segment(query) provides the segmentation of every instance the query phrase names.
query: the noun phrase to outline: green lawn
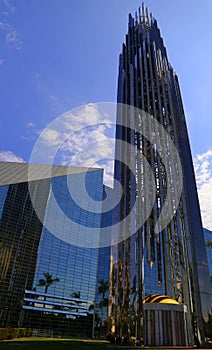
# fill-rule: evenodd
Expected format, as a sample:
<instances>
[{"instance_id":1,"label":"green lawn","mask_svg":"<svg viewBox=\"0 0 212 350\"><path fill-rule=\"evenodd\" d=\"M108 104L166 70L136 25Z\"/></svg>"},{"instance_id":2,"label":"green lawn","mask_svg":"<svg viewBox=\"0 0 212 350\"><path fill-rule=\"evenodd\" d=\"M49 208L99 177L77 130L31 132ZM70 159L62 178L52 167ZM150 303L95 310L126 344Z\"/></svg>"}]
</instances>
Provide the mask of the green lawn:
<instances>
[{"instance_id":1,"label":"green lawn","mask_svg":"<svg viewBox=\"0 0 212 350\"><path fill-rule=\"evenodd\" d=\"M76 340L58 339L26 338L16 339L9 341L4 341L0 342L0 349L3 350L64 350L68 349L71 350L114 350L121 349L120 346L109 346L107 342L101 341ZM132 349L136 349L133 346Z\"/></svg>"},{"instance_id":2,"label":"green lawn","mask_svg":"<svg viewBox=\"0 0 212 350\"><path fill-rule=\"evenodd\" d=\"M34 338L22 338L20 339L16 339L8 341L0 341L0 349L3 350L119 350L126 349L126 347L111 345L104 341L87 340L71 339L56 339ZM134 350L140 348L132 347L127 347L128 350ZM152 348L150 350L158 350ZM176 350L176 349L172 348L172 350ZM177 350L180 350L179 347Z\"/></svg>"}]
</instances>

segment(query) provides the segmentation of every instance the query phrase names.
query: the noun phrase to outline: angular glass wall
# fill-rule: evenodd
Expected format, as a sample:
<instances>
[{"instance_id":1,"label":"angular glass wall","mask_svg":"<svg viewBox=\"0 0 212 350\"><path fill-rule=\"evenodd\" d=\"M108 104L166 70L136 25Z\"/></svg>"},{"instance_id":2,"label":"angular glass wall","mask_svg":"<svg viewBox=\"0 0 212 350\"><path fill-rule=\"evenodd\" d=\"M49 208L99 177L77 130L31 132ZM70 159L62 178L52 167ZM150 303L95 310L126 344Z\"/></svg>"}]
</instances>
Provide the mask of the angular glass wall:
<instances>
[{"instance_id":1,"label":"angular glass wall","mask_svg":"<svg viewBox=\"0 0 212 350\"><path fill-rule=\"evenodd\" d=\"M57 177L51 179L52 190L49 197L44 222L49 226L54 227L57 236L56 236L43 227L38 253L36 268L32 291L27 290L24 300L24 306L25 313L23 317L25 326L30 324L36 327L36 324L45 328L50 324L54 334L62 332L68 335L70 332L83 335L91 336L93 323L93 308L95 300L96 290L96 283L98 263L98 249L86 248L68 243L66 238L69 236L76 239L81 236L86 236L86 230L91 227L100 229L101 225L101 204L103 188L102 183L102 170L86 173L86 186L89 194L95 202L94 206L86 210L78 206L70 194L70 190L68 186L69 180L77 192L79 197L83 195L81 191L85 173L81 174ZM65 215L60 217L58 211L55 209L53 197L55 198L60 208ZM80 202L86 206L86 199L82 197ZM70 218L69 225L65 225L67 216ZM48 277L50 282L48 286Z\"/></svg>"},{"instance_id":2,"label":"angular glass wall","mask_svg":"<svg viewBox=\"0 0 212 350\"><path fill-rule=\"evenodd\" d=\"M32 288L33 281L37 257L37 251L39 244L40 237L42 229L42 224L38 219L32 205L28 191L28 183L20 183L6 186L0 186L1 200L0 235L0 267L1 271L0 284L0 322L2 327L7 326L19 326L19 317L21 313L24 289ZM45 208L48 194L48 183L44 180L37 186L32 183L34 194L40 198L41 202L41 207Z\"/></svg>"},{"instance_id":3,"label":"angular glass wall","mask_svg":"<svg viewBox=\"0 0 212 350\"><path fill-rule=\"evenodd\" d=\"M91 244L88 239L90 232L94 232L93 237L98 243L102 223L101 212L103 193L103 170L84 170L80 168L68 169L72 173L67 175L67 169L62 167L53 167L53 174L52 178L40 179L46 177L45 166L41 166L41 169L34 168L38 180L32 181L29 188L27 181L21 183L22 179L27 180L27 167L18 165L16 173L9 163L5 171L9 174L3 179L2 183L9 179L9 185L0 186L1 210L0 256L1 279L0 302L2 327L28 327L32 329L35 335L42 331L52 335L72 335L93 336L95 324L94 320L97 286L97 280L108 279L109 261L108 251L99 251L97 243L96 248L90 248ZM69 194L75 192L75 197ZM18 173L17 180L14 174ZM5 163L1 167L5 169ZM87 198L91 198L91 203Z\"/></svg>"}]
</instances>

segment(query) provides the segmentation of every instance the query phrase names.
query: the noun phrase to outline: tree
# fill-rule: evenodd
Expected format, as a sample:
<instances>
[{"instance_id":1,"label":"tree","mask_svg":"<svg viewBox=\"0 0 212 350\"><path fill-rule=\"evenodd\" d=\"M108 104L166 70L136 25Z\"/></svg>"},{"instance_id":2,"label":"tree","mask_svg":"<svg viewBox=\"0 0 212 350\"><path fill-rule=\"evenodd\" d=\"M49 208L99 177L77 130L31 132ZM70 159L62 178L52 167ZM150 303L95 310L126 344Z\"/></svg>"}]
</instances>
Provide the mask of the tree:
<instances>
[{"instance_id":1,"label":"tree","mask_svg":"<svg viewBox=\"0 0 212 350\"><path fill-rule=\"evenodd\" d=\"M105 298L105 295L106 293L109 289L109 281L105 281L102 279L98 281L99 285L98 290L98 294L101 294L102 295L102 299L104 302Z\"/></svg>"},{"instance_id":2,"label":"tree","mask_svg":"<svg viewBox=\"0 0 212 350\"><path fill-rule=\"evenodd\" d=\"M53 279L52 274L51 274L47 272L48 273L43 273L43 277L44 275L45 279L39 279L39 281L37 285L38 286L45 287L44 293L47 294L48 290L48 289L52 284L60 281L59 278L54 278ZM44 301L46 300L46 296L44 296Z\"/></svg>"},{"instance_id":3,"label":"tree","mask_svg":"<svg viewBox=\"0 0 212 350\"><path fill-rule=\"evenodd\" d=\"M73 292L71 295L71 297L76 298L78 298L79 300L80 296L80 291L76 292Z\"/></svg>"},{"instance_id":4,"label":"tree","mask_svg":"<svg viewBox=\"0 0 212 350\"><path fill-rule=\"evenodd\" d=\"M212 241L209 241L205 243L206 248L211 248L212 250ZM212 276L211 274L210 279L211 285L212 283Z\"/></svg>"},{"instance_id":5,"label":"tree","mask_svg":"<svg viewBox=\"0 0 212 350\"><path fill-rule=\"evenodd\" d=\"M101 310L101 322L100 327L102 327L103 313L103 307L106 306L107 308L108 304L108 298L105 298L105 296L107 292L109 289L109 281L105 281L102 279L98 281L99 285L98 290L98 294L102 295L102 299L99 305L99 306Z\"/></svg>"},{"instance_id":6,"label":"tree","mask_svg":"<svg viewBox=\"0 0 212 350\"><path fill-rule=\"evenodd\" d=\"M72 298L79 299L80 299L80 291L76 291L78 292L74 292L70 295ZM79 304L79 302L77 301L72 301L71 303L72 305L76 305L76 309L77 313L79 309L77 307ZM78 319L78 316L76 316L76 319Z\"/></svg>"},{"instance_id":7,"label":"tree","mask_svg":"<svg viewBox=\"0 0 212 350\"><path fill-rule=\"evenodd\" d=\"M207 241L209 242L205 242L207 243L205 244L206 248L212 248L212 241Z\"/></svg>"}]
</instances>

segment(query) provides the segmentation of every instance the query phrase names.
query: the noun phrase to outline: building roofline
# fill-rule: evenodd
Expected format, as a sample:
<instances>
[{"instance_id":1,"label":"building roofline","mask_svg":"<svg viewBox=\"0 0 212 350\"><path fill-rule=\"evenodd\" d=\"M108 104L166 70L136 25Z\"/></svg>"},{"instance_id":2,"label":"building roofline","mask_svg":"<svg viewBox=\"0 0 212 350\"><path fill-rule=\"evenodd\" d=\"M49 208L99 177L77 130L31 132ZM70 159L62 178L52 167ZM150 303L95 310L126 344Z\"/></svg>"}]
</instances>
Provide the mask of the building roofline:
<instances>
[{"instance_id":1,"label":"building roofline","mask_svg":"<svg viewBox=\"0 0 212 350\"><path fill-rule=\"evenodd\" d=\"M71 166L52 165L42 164L35 164L12 162L8 162L0 161L0 186L2 186L19 183L46 179L55 177L71 175L89 172L98 171L102 171L102 168L83 167Z\"/></svg>"}]
</instances>

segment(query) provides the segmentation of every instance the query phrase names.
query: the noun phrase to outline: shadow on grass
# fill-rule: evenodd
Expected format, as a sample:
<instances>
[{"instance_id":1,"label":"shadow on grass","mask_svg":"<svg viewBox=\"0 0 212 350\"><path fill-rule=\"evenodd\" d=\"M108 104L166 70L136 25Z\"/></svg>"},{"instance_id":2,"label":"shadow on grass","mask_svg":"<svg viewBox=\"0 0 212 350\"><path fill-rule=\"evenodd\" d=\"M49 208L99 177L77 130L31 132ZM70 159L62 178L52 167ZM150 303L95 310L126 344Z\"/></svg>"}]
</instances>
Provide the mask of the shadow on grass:
<instances>
[{"instance_id":1,"label":"shadow on grass","mask_svg":"<svg viewBox=\"0 0 212 350\"><path fill-rule=\"evenodd\" d=\"M111 345L107 343L99 341L95 342L95 341L83 340L47 339L43 338L39 339L38 338L34 339L26 339L22 338L17 340L5 341L0 341L0 350L69 350L127 350L134 350L137 348L133 346L129 347ZM159 348L151 348L151 350L166 350L166 348ZM176 348L167 348L167 350L180 350L180 347ZM210 350L212 348L207 346ZM184 350L186 348L181 348Z\"/></svg>"},{"instance_id":2,"label":"shadow on grass","mask_svg":"<svg viewBox=\"0 0 212 350\"><path fill-rule=\"evenodd\" d=\"M107 349L113 350L113 347L108 347L106 344L102 343L87 342L70 340L59 340L50 339L52 340L45 339L27 340L21 339L19 340L14 340L10 341L0 342L0 349L3 350L58 350L67 350L65 349L74 350L95 350L99 349L104 350L109 350ZM118 347L114 347L115 350Z\"/></svg>"}]
</instances>

